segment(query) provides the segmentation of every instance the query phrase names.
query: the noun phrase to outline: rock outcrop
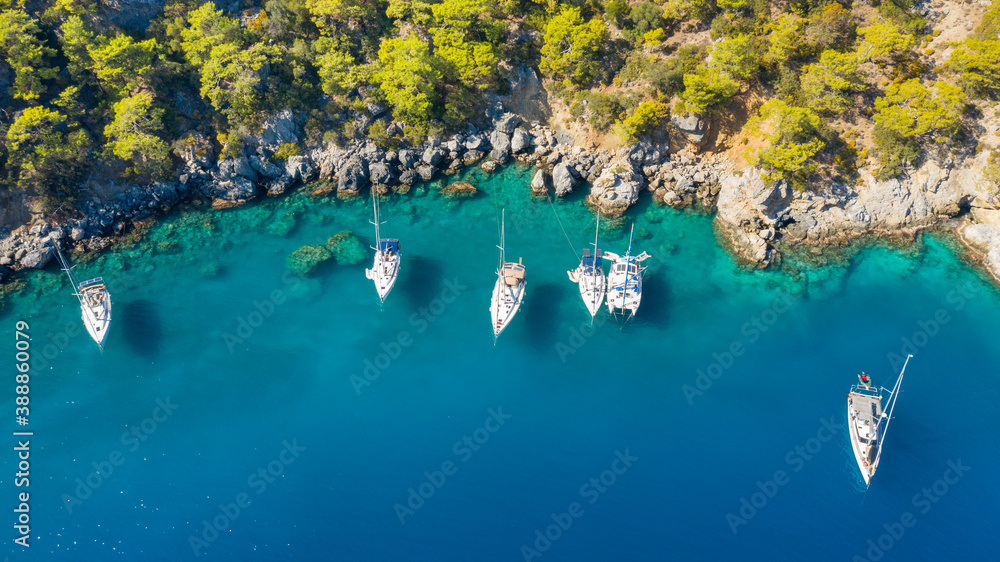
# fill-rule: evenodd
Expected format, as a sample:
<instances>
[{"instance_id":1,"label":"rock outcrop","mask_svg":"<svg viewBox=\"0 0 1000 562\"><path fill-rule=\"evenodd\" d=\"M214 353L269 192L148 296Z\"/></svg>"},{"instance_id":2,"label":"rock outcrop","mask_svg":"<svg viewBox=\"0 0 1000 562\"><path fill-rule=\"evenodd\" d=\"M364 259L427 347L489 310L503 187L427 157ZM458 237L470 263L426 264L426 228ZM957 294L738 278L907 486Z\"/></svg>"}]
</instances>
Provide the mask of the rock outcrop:
<instances>
[{"instance_id":1,"label":"rock outcrop","mask_svg":"<svg viewBox=\"0 0 1000 562\"><path fill-rule=\"evenodd\" d=\"M553 188L557 197L562 197L572 192L574 187L578 181L569 167L565 162L561 162L554 167L552 176Z\"/></svg>"},{"instance_id":2,"label":"rock outcrop","mask_svg":"<svg viewBox=\"0 0 1000 562\"><path fill-rule=\"evenodd\" d=\"M614 159L601 172L600 176L593 183L591 192L587 199L588 203L598 208L603 214L611 216L620 216L632 205L636 203L645 180L629 159L618 156Z\"/></svg>"}]
</instances>

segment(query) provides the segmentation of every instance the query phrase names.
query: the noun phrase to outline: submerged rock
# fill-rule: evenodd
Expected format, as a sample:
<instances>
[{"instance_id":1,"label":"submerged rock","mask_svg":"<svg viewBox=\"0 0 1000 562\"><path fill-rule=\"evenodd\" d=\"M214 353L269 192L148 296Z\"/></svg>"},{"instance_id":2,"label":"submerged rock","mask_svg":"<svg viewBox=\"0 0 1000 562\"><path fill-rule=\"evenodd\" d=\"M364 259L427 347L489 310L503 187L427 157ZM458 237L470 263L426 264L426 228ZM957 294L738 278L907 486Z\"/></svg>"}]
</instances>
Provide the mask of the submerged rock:
<instances>
[{"instance_id":1,"label":"submerged rock","mask_svg":"<svg viewBox=\"0 0 1000 562\"><path fill-rule=\"evenodd\" d=\"M333 254L326 247L319 245L305 245L300 248L288 256L287 263L290 271L301 275L305 275L311 272L320 264L332 258Z\"/></svg>"},{"instance_id":2,"label":"submerged rock","mask_svg":"<svg viewBox=\"0 0 1000 562\"><path fill-rule=\"evenodd\" d=\"M270 222L266 228L268 233L283 237L287 235L293 230L296 225L296 214L293 212L288 212L278 215L274 220Z\"/></svg>"},{"instance_id":3,"label":"submerged rock","mask_svg":"<svg viewBox=\"0 0 1000 562\"><path fill-rule=\"evenodd\" d=\"M478 189L469 182L454 182L445 186L441 190L441 194L450 198L465 198L473 196L478 193Z\"/></svg>"},{"instance_id":4,"label":"submerged rock","mask_svg":"<svg viewBox=\"0 0 1000 562\"><path fill-rule=\"evenodd\" d=\"M367 256L367 251L364 245L356 235L350 231L343 231L326 240L326 248L336 260L338 264L349 265L354 265L364 262Z\"/></svg>"}]
</instances>

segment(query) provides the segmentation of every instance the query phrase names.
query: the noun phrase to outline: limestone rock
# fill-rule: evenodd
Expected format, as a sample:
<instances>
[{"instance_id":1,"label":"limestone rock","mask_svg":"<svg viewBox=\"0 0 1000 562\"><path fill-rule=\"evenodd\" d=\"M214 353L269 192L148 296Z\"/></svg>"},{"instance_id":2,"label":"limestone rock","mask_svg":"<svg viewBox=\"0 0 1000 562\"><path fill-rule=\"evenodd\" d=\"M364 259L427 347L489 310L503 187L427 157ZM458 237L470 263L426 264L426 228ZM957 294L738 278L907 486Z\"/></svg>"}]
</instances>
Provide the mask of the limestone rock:
<instances>
[{"instance_id":1,"label":"limestone rock","mask_svg":"<svg viewBox=\"0 0 1000 562\"><path fill-rule=\"evenodd\" d=\"M514 114L510 113L504 113L500 118L496 120L494 130L508 135L512 134L521 122L521 118Z\"/></svg>"},{"instance_id":2,"label":"limestone rock","mask_svg":"<svg viewBox=\"0 0 1000 562\"><path fill-rule=\"evenodd\" d=\"M292 178L293 181L298 181L307 182L316 178L317 170L312 160L308 156L300 155L293 155L286 160L285 167L285 173Z\"/></svg>"},{"instance_id":3,"label":"limestone rock","mask_svg":"<svg viewBox=\"0 0 1000 562\"><path fill-rule=\"evenodd\" d=\"M416 168L416 172L419 174L420 178L426 181L430 181L435 175L437 171L436 167L432 165L421 165Z\"/></svg>"},{"instance_id":4,"label":"limestone rock","mask_svg":"<svg viewBox=\"0 0 1000 562\"><path fill-rule=\"evenodd\" d=\"M564 162L556 165L553 170L552 181L556 197L562 197L572 192L574 187L578 181L570 171L568 165Z\"/></svg>"},{"instance_id":5,"label":"limestone rock","mask_svg":"<svg viewBox=\"0 0 1000 562\"><path fill-rule=\"evenodd\" d=\"M356 156L350 159L338 175L338 194L351 195L357 195L363 187L367 186L368 180L368 169L366 163Z\"/></svg>"},{"instance_id":6,"label":"limestone rock","mask_svg":"<svg viewBox=\"0 0 1000 562\"><path fill-rule=\"evenodd\" d=\"M535 174L530 184L531 190L533 194L543 195L547 192L548 176L544 169L538 169Z\"/></svg>"},{"instance_id":7,"label":"limestone rock","mask_svg":"<svg viewBox=\"0 0 1000 562\"><path fill-rule=\"evenodd\" d=\"M510 143L510 149L513 154L518 154L530 147L531 139L530 135L522 128L518 126L513 133Z\"/></svg>"},{"instance_id":8,"label":"limestone rock","mask_svg":"<svg viewBox=\"0 0 1000 562\"><path fill-rule=\"evenodd\" d=\"M400 183L407 186L411 186L417 183L420 178L416 171L412 170L405 170L400 174L399 179Z\"/></svg>"},{"instance_id":9,"label":"limestone rock","mask_svg":"<svg viewBox=\"0 0 1000 562\"><path fill-rule=\"evenodd\" d=\"M640 173L628 159L618 156L613 159L593 184L591 193L588 197L588 203L598 207L605 215L619 216L625 212L629 207L637 202L639 194L642 189L644 180Z\"/></svg>"},{"instance_id":10,"label":"limestone rock","mask_svg":"<svg viewBox=\"0 0 1000 562\"><path fill-rule=\"evenodd\" d=\"M500 131L494 131L490 136L490 142L493 148L490 153L490 157L498 162L505 163L510 153L510 139L508 135Z\"/></svg>"},{"instance_id":11,"label":"limestone rock","mask_svg":"<svg viewBox=\"0 0 1000 562\"><path fill-rule=\"evenodd\" d=\"M671 115L671 122L675 130L679 132L687 142L696 147L702 147L707 141L707 126L704 120L699 116L690 114L685 116L675 115Z\"/></svg>"},{"instance_id":12,"label":"limestone rock","mask_svg":"<svg viewBox=\"0 0 1000 562\"><path fill-rule=\"evenodd\" d=\"M393 175L388 165L383 162L377 162L369 165L369 177L372 184L389 185L393 179Z\"/></svg>"},{"instance_id":13,"label":"limestone rock","mask_svg":"<svg viewBox=\"0 0 1000 562\"><path fill-rule=\"evenodd\" d=\"M284 172L281 168L269 160L258 155L254 155L249 158L251 166L261 175L273 180L281 176Z\"/></svg>"},{"instance_id":14,"label":"limestone rock","mask_svg":"<svg viewBox=\"0 0 1000 562\"><path fill-rule=\"evenodd\" d=\"M43 246L43 247L30 250L26 252L24 256L19 259L20 266L27 269L39 269L45 266L52 258L52 252L47 248Z\"/></svg>"}]
</instances>

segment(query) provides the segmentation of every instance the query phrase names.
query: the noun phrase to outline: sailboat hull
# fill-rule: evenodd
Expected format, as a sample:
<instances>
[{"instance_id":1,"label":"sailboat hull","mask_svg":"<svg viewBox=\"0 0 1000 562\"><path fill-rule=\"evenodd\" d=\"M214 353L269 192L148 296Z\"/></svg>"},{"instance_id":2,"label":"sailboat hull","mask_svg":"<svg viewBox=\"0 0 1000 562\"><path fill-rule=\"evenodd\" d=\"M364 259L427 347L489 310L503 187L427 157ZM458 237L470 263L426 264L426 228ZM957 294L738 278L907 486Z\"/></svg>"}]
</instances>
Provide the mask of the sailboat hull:
<instances>
[{"instance_id":1,"label":"sailboat hull","mask_svg":"<svg viewBox=\"0 0 1000 562\"><path fill-rule=\"evenodd\" d=\"M852 448L858 468L867 487L870 483L877 468L879 457L878 453L882 443L883 413L881 405L881 396L871 389L862 387L861 391L852 390L848 395L847 402L847 413L848 429Z\"/></svg>"},{"instance_id":2,"label":"sailboat hull","mask_svg":"<svg viewBox=\"0 0 1000 562\"><path fill-rule=\"evenodd\" d=\"M593 268L585 268L581 266L575 270L568 272L570 280L578 284L581 297L587 309L593 318L596 315L604 301L606 291L606 277L603 271L598 271Z\"/></svg>"},{"instance_id":3,"label":"sailboat hull","mask_svg":"<svg viewBox=\"0 0 1000 562\"><path fill-rule=\"evenodd\" d=\"M609 274L607 278L607 304L610 313L623 312L629 312L632 316L636 313L641 303L642 289L642 276L640 272L630 277L625 274Z\"/></svg>"},{"instance_id":4,"label":"sailboat hull","mask_svg":"<svg viewBox=\"0 0 1000 562\"><path fill-rule=\"evenodd\" d=\"M111 298L109 294L105 292L96 306L90 306L85 303L81 303L82 320L89 334L98 345L103 348L107 338L112 318Z\"/></svg>"},{"instance_id":5,"label":"sailboat hull","mask_svg":"<svg viewBox=\"0 0 1000 562\"><path fill-rule=\"evenodd\" d=\"M869 485L874 474L876 467L868 464L866 459L869 457L869 448L862 446L857 430L853 425L856 421L852 416L852 411L850 403L848 401L848 414L850 439L853 453L858 467L866 486Z\"/></svg>"},{"instance_id":6,"label":"sailboat hull","mask_svg":"<svg viewBox=\"0 0 1000 562\"><path fill-rule=\"evenodd\" d=\"M372 269L365 269L366 277L374 282L376 290L381 301L384 302L386 298L393 288L397 278L401 259L400 251L394 252L376 251Z\"/></svg>"},{"instance_id":7,"label":"sailboat hull","mask_svg":"<svg viewBox=\"0 0 1000 562\"><path fill-rule=\"evenodd\" d=\"M517 313L521 304L524 295L526 282L522 280L517 285L511 286L506 284L503 278L498 276L491 299L491 316L494 336L498 338Z\"/></svg>"}]
</instances>

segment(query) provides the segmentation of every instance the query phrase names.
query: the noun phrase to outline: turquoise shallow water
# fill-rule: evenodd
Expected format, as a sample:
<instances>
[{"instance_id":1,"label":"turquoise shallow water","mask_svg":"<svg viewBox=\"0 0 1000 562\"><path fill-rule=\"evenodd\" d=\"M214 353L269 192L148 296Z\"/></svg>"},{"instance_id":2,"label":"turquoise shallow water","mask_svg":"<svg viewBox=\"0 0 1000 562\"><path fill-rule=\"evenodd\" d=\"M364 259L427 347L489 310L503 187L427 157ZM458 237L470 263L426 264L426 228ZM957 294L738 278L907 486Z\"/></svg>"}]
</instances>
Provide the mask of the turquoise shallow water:
<instances>
[{"instance_id":1,"label":"turquoise shallow water","mask_svg":"<svg viewBox=\"0 0 1000 562\"><path fill-rule=\"evenodd\" d=\"M1000 298L980 274L963 266L945 241L926 236L916 252L867 247L845 265L745 272L717 245L710 217L644 205L634 210L638 249L651 252L640 315L623 330L609 320L594 327L566 273L577 261L548 203L528 199L529 169L510 167L492 178L469 176L486 193L458 203L438 197L433 187L383 203L384 234L403 241L403 273L382 311L361 266L325 264L304 280L286 273L286 255L347 228L370 238L369 201L313 200L302 194L230 211L181 210L155 224L142 241L79 266L78 276L103 273L113 293L117 317L103 355L84 334L69 286L55 269L28 275L24 291L7 297L0 327L12 357L14 322L28 320L36 356L31 387L31 548L8 543L12 559L122 560L219 560L705 560L991 559L995 548L997 489ZM914 351L879 472L865 493L843 428L846 393L862 368L890 387L904 353ZM496 265L497 209L506 206L508 255L525 258L528 296L520 312L494 348L487 309ZM594 221L579 198L554 205L577 251L591 240ZM14 452L7 452L0 480L7 505L15 505ZM604 249L623 252L628 233L621 229L602 235ZM13 383L2 401L13 419Z\"/></svg>"}]
</instances>

